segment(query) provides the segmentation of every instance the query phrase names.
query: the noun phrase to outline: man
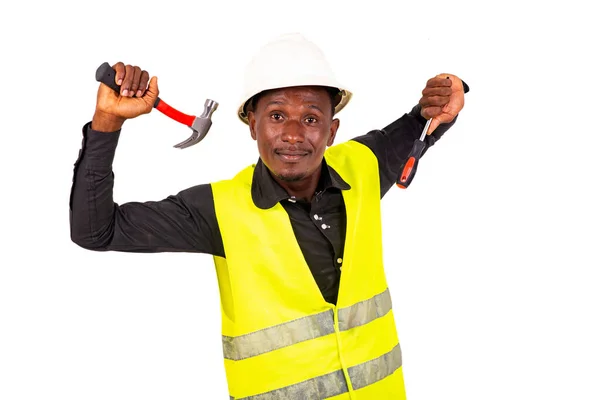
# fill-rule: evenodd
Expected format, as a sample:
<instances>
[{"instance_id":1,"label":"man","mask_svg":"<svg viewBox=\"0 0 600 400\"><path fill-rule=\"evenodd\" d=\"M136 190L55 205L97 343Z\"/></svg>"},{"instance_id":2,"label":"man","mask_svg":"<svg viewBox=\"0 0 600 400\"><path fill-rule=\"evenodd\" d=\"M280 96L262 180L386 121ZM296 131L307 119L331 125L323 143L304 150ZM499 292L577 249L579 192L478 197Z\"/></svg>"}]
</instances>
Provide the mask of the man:
<instances>
[{"instance_id":1,"label":"man","mask_svg":"<svg viewBox=\"0 0 600 400\"><path fill-rule=\"evenodd\" d=\"M260 158L231 179L191 187L161 201L117 205L112 198L112 162L123 122L151 111L159 92L156 79L138 67L117 63L115 81L121 88L119 95L101 83L98 92L96 109L92 121L84 126L82 150L76 163L70 204L72 240L85 249L139 252L195 252L213 254L217 271L222 305L223 347L230 399L405 399L401 354L382 260L380 210L380 200L395 183L415 139L419 137L427 119L432 119L426 141L428 148L450 128L463 106L466 87L458 77L444 73L428 81L418 105L382 130L375 130L342 144L333 145L340 122L335 116L352 98L352 93L336 80L319 48L299 35L285 35L263 47L247 68L245 92L237 115L249 128L251 137L257 142Z\"/></svg>"}]
</instances>

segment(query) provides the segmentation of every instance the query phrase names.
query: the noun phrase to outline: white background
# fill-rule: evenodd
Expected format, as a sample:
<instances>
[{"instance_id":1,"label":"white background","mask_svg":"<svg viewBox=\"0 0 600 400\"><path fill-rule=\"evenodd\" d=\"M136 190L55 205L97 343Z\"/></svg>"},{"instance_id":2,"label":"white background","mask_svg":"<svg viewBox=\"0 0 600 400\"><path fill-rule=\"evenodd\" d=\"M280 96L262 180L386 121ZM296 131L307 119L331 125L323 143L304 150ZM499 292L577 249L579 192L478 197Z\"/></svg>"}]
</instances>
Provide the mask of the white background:
<instances>
[{"instance_id":1,"label":"white background","mask_svg":"<svg viewBox=\"0 0 600 400\"><path fill-rule=\"evenodd\" d=\"M162 99L190 114L201 112L206 97L220 102L210 133L201 144L182 151L171 146L189 136L190 130L156 112L125 123L115 161L115 202L159 200L192 185L228 178L259 155L246 127L235 118L244 67L259 46L280 33L300 32L323 48L338 77L354 91L353 101L342 113L338 142L386 125L412 108L429 78L443 72L457 74L472 87L455 127L425 155L410 190L392 189L382 202L385 261L404 357L404 372L409 400L466 399L600 399L599 267L598 124L598 15L589 1L401 2L283 1L169 2L9 2L0 13L2 168L0 280L0 399L228 399L221 349L219 297L212 259L209 255L100 253L83 250L70 241L68 202L74 163L81 143L81 127L93 117L97 85L93 73L103 61L137 64L158 77Z\"/></svg>"}]
</instances>

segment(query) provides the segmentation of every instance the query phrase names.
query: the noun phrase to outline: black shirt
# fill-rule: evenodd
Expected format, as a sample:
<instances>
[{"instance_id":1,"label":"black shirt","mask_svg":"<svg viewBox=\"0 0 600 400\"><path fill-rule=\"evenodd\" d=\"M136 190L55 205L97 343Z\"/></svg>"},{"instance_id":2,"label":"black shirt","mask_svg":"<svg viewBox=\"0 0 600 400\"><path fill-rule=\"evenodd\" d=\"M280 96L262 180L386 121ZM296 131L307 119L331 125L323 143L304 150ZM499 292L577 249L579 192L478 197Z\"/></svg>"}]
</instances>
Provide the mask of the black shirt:
<instances>
[{"instance_id":1,"label":"black shirt","mask_svg":"<svg viewBox=\"0 0 600 400\"><path fill-rule=\"evenodd\" d=\"M112 166L120 131L109 133L92 131L89 122L83 126L82 146L75 164L70 200L71 240L83 248L99 251L154 252L196 252L226 257L216 217L211 184L202 184L191 187L159 201L133 202L118 204L113 201L114 176ZM267 209L280 202L288 213L298 243L325 300L331 303L336 303L343 260L346 217L342 192L350 187L324 160L317 191L311 202L294 199L273 179L265 165L259 159L256 164L251 191L253 201L257 207ZM426 121L420 114L420 106L416 105L411 111L382 129L371 131L352 140L362 143L372 150L378 160L380 176L380 192L381 198L395 183L402 165L406 160L414 142L420 136ZM431 135L426 136L426 152L455 122L440 125Z\"/></svg>"}]
</instances>

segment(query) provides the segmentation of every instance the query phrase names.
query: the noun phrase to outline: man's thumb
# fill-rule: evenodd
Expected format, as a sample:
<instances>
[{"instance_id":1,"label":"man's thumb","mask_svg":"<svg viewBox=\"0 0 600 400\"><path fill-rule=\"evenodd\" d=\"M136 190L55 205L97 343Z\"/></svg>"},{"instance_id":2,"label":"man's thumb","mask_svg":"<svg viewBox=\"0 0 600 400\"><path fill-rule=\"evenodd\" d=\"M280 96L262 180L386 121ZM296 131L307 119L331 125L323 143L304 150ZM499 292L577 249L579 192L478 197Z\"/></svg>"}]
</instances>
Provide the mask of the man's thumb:
<instances>
[{"instance_id":1,"label":"man's thumb","mask_svg":"<svg viewBox=\"0 0 600 400\"><path fill-rule=\"evenodd\" d=\"M433 117L431 120L431 122L428 128L427 135L431 134L440 124L441 122L438 117Z\"/></svg>"},{"instance_id":2,"label":"man's thumb","mask_svg":"<svg viewBox=\"0 0 600 400\"><path fill-rule=\"evenodd\" d=\"M153 105L159 95L159 90L156 76L153 76L149 82L149 86L144 96L143 97L148 99Z\"/></svg>"}]
</instances>

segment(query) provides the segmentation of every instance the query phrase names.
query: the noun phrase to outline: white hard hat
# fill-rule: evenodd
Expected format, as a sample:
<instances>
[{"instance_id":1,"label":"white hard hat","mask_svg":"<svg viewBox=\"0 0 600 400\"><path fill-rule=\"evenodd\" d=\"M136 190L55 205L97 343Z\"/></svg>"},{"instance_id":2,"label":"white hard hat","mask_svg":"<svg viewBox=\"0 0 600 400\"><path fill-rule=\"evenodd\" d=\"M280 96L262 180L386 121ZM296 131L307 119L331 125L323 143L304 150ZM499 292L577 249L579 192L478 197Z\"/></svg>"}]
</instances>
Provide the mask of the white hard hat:
<instances>
[{"instance_id":1,"label":"white hard hat","mask_svg":"<svg viewBox=\"0 0 600 400\"><path fill-rule=\"evenodd\" d=\"M325 86L340 89L341 99L335 107L334 114L342 110L352 97L352 93L343 85L337 81L329 64L320 48L300 34L296 33L282 35L262 47L246 67L243 94L238 111L238 116L244 123L248 124L248 119L245 110L246 103L255 95L265 90L298 86Z\"/></svg>"}]
</instances>

